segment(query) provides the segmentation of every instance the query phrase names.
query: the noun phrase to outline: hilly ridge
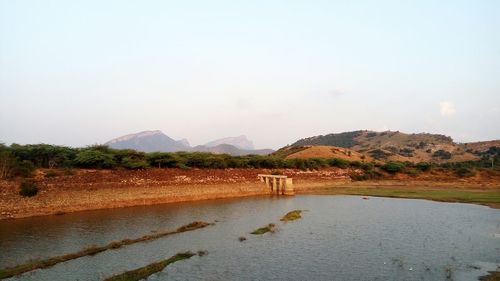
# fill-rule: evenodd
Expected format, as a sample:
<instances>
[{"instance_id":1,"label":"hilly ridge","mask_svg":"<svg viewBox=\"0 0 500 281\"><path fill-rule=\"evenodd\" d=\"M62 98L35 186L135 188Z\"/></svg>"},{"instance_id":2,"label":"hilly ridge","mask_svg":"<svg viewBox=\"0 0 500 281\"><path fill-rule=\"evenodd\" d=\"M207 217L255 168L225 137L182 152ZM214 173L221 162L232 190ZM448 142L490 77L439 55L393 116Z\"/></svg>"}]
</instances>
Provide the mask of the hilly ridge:
<instances>
[{"instance_id":1,"label":"hilly ridge","mask_svg":"<svg viewBox=\"0 0 500 281\"><path fill-rule=\"evenodd\" d=\"M303 147L307 150L313 149L312 146L326 146L349 149L365 155L365 158L371 158L382 161L436 162L440 163L445 162L458 162L476 160L480 159L480 154L485 151L490 147L496 145L500 146L500 141L495 141L471 143L455 143L451 137L445 135L424 133L414 134L408 134L397 131L388 131L380 132L361 130L356 131L333 134L322 135L301 139L289 146L281 149L278 151L291 151L290 147L294 148ZM301 154L314 155L311 151L307 153L302 150ZM285 157L294 157L292 153Z\"/></svg>"},{"instance_id":2,"label":"hilly ridge","mask_svg":"<svg viewBox=\"0 0 500 281\"><path fill-rule=\"evenodd\" d=\"M138 133L125 135L111 140L104 144L112 148L119 149L134 149L138 151L149 152L161 151L164 152L171 152L187 150L190 148L189 143L185 139L177 141L169 137L158 130L152 131L143 131Z\"/></svg>"}]
</instances>

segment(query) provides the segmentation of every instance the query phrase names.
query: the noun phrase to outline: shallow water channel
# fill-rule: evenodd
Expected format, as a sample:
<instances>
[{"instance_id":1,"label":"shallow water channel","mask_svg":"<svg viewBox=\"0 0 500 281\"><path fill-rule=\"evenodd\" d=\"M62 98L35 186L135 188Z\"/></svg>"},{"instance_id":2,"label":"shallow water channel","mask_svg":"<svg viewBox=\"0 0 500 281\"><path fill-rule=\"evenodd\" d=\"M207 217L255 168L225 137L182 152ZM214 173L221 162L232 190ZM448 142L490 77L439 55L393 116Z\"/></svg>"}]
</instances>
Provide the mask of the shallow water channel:
<instances>
[{"instance_id":1,"label":"shallow water channel","mask_svg":"<svg viewBox=\"0 0 500 281\"><path fill-rule=\"evenodd\" d=\"M0 221L0 268L20 264L29 260L75 252L89 245L104 245L114 240L139 237L156 230L173 229L196 220L211 222L217 221L215 225L206 228L164 237L153 241L135 244L58 264L50 268L32 271L8 280L99 280L124 271L134 269L174 255L178 252L206 250L209 254L174 263L161 272L150 276L149 280L475 280L489 270L495 270L500 263L500 210L476 205L403 199L375 198L371 197L367 200L354 196L302 195L293 197L256 197L218 200L94 211L5 221ZM294 209L306 210L300 220L284 223L279 221L281 216ZM255 236L248 233L269 223L276 223L278 231ZM244 235L248 240L241 242L237 239Z\"/></svg>"}]
</instances>

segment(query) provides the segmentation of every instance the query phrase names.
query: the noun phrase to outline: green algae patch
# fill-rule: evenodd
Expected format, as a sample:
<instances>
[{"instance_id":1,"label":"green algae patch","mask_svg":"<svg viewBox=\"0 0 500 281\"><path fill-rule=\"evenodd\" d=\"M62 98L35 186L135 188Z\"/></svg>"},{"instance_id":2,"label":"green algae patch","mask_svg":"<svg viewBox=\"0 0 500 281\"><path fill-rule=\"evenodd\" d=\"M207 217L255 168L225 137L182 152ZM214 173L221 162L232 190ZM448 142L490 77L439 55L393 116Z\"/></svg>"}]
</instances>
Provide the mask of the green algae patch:
<instances>
[{"instance_id":1,"label":"green algae patch","mask_svg":"<svg viewBox=\"0 0 500 281\"><path fill-rule=\"evenodd\" d=\"M294 210L289 212L280 219L280 221L288 222L289 221L293 221L302 218L301 216L302 210Z\"/></svg>"},{"instance_id":2,"label":"green algae patch","mask_svg":"<svg viewBox=\"0 0 500 281\"><path fill-rule=\"evenodd\" d=\"M256 235L260 235L264 234L268 232L274 232L275 230L275 224L272 223L268 224L268 225L257 229L252 232L251 233L251 234Z\"/></svg>"},{"instance_id":3,"label":"green algae patch","mask_svg":"<svg viewBox=\"0 0 500 281\"><path fill-rule=\"evenodd\" d=\"M86 256L92 256L107 250L117 249L127 245L154 240L166 236L184 232L191 231L212 225L213 224L201 221L196 221L182 226L172 231L164 231L132 239L124 239L119 241L115 241L103 246L93 246L85 248L77 252L59 256L47 258L42 260L36 260L27 262L27 263L11 267L0 269L0 279L10 278L37 269L41 269L50 267L62 262L64 262Z\"/></svg>"},{"instance_id":4,"label":"green algae patch","mask_svg":"<svg viewBox=\"0 0 500 281\"><path fill-rule=\"evenodd\" d=\"M132 281L141 280L146 278L153 274L161 271L165 269L168 265L178 261L188 259L195 255L194 253L190 252L186 252L182 253L179 253L167 259L156 262L143 267L139 268L116 275L108 278L103 281Z\"/></svg>"}]
</instances>

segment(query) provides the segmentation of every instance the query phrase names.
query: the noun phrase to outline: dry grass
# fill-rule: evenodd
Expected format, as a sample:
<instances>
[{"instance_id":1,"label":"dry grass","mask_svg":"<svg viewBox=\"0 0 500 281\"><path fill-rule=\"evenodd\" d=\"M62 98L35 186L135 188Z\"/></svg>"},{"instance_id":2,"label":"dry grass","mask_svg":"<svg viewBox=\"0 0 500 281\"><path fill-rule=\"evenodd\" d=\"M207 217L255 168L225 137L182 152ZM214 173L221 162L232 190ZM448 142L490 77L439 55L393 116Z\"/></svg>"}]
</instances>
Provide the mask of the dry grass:
<instances>
[{"instance_id":1,"label":"dry grass","mask_svg":"<svg viewBox=\"0 0 500 281\"><path fill-rule=\"evenodd\" d=\"M364 155L351 149L332 146L307 146L302 150L298 151L286 156L287 159L300 158L313 158L317 157L326 158L338 158L347 160L352 161L363 161L363 155L366 161L370 162L370 161L375 160L368 155Z\"/></svg>"},{"instance_id":2,"label":"dry grass","mask_svg":"<svg viewBox=\"0 0 500 281\"><path fill-rule=\"evenodd\" d=\"M115 241L103 246L92 246L81 250L81 251L60 256L52 257L42 260L36 260L20 265L3 269L0 270L0 279L9 278L15 276L37 269L41 269L53 266L59 263L79 258L85 256L91 256L107 250L120 248L124 246L140 242L143 242L157 239L166 236L202 228L203 228L212 224L200 221L196 221L180 227L174 231L167 231L143 236L138 238L130 239L124 239L119 241Z\"/></svg>"}]
</instances>

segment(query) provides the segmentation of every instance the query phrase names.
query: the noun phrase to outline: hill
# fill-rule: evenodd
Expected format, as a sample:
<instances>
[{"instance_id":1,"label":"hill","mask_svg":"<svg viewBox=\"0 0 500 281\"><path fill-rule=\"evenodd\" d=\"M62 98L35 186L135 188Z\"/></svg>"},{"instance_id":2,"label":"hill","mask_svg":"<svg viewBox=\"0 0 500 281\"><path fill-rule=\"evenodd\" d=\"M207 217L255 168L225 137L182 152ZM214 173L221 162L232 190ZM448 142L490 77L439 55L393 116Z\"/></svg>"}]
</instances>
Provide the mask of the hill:
<instances>
[{"instance_id":1,"label":"hill","mask_svg":"<svg viewBox=\"0 0 500 281\"><path fill-rule=\"evenodd\" d=\"M478 154L483 153L487 151L492 147L499 147L500 149L500 140L495 140L491 141L485 141L479 142L463 143L462 145L465 150L471 152Z\"/></svg>"},{"instance_id":2,"label":"hill","mask_svg":"<svg viewBox=\"0 0 500 281\"><path fill-rule=\"evenodd\" d=\"M334 146L343 148L347 148L377 160L388 161L433 162L459 162L480 159L481 153L496 145L500 146L500 141L495 141L464 144L455 143L451 137L438 134L421 133L417 134L407 134L397 131L387 131L383 132L367 131L354 131L335 134L321 135L307 138L299 140L291 145L291 147L318 146Z\"/></svg>"}]
</instances>

